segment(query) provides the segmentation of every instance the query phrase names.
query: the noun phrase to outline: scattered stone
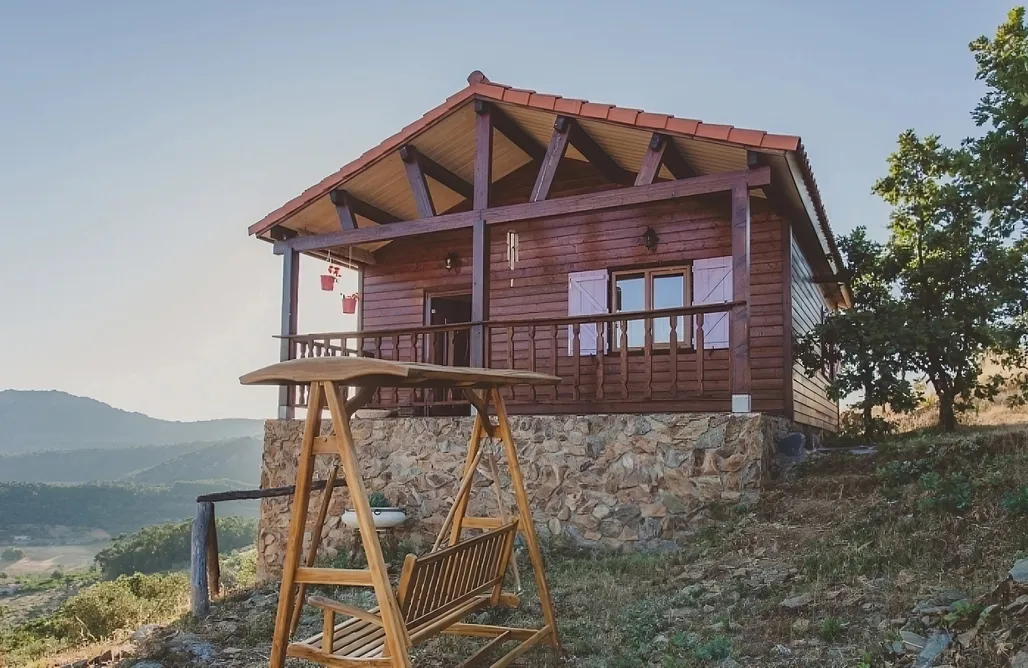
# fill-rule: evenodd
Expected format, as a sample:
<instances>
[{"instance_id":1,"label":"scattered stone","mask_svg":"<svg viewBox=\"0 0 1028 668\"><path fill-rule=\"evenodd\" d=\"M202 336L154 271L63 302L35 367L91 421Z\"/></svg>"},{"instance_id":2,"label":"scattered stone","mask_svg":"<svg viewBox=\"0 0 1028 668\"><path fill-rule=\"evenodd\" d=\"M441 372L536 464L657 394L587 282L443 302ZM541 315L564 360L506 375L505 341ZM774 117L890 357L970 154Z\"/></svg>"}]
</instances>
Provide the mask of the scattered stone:
<instances>
[{"instance_id":1,"label":"scattered stone","mask_svg":"<svg viewBox=\"0 0 1028 668\"><path fill-rule=\"evenodd\" d=\"M903 630L905 631L900 631L900 637L906 649L919 652L924 649L927 644L928 640L916 633Z\"/></svg>"},{"instance_id":2,"label":"scattered stone","mask_svg":"<svg viewBox=\"0 0 1028 668\"><path fill-rule=\"evenodd\" d=\"M1021 559L1016 562L1009 572L1010 577L1016 582L1021 583L1028 583L1028 559Z\"/></svg>"},{"instance_id":3,"label":"scattered stone","mask_svg":"<svg viewBox=\"0 0 1028 668\"><path fill-rule=\"evenodd\" d=\"M805 618L801 618L794 621L791 627L793 632L797 634L804 634L808 632L811 624L810 620Z\"/></svg>"},{"instance_id":4,"label":"scattered stone","mask_svg":"<svg viewBox=\"0 0 1028 668\"><path fill-rule=\"evenodd\" d=\"M139 645L145 643L161 630L164 628L157 624L148 624L138 628L131 635L129 640L132 644Z\"/></svg>"},{"instance_id":5,"label":"scattered stone","mask_svg":"<svg viewBox=\"0 0 1028 668\"><path fill-rule=\"evenodd\" d=\"M776 644L772 649L772 653L778 656L783 657L789 656L793 654L793 652L791 649L780 644Z\"/></svg>"},{"instance_id":6,"label":"scattered stone","mask_svg":"<svg viewBox=\"0 0 1028 668\"><path fill-rule=\"evenodd\" d=\"M936 631L927 642L913 664L915 668L928 668L934 665L936 660L950 644L951 640L951 636L944 631Z\"/></svg>"},{"instance_id":7,"label":"scattered stone","mask_svg":"<svg viewBox=\"0 0 1028 668\"><path fill-rule=\"evenodd\" d=\"M132 664L132 668L164 668L164 664L160 662L151 660L142 660L144 661L139 661Z\"/></svg>"},{"instance_id":8,"label":"scattered stone","mask_svg":"<svg viewBox=\"0 0 1028 668\"><path fill-rule=\"evenodd\" d=\"M1028 649L1020 651L1011 658L1011 668L1028 668Z\"/></svg>"},{"instance_id":9,"label":"scattered stone","mask_svg":"<svg viewBox=\"0 0 1028 668\"><path fill-rule=\"evenodd\" d=\"M810 605L813 601L813 595L806 593L783 600L780 605L788 609L798 609Z\"/></svg>"}]
</instances>

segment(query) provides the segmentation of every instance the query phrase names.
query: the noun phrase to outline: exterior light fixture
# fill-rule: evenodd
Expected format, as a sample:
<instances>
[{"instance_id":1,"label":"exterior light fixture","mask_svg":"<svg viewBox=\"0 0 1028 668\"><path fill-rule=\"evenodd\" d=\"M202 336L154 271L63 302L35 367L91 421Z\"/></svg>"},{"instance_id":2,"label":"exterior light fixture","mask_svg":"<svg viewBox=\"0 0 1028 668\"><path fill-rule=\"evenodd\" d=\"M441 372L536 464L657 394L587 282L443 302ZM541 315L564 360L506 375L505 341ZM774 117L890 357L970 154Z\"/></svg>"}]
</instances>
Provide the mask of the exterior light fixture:
<instances>
[{"instance_id":1,"label":"exterior light fixture","mask_svg":"<svg viewBox=\"0 0 1028 668\"><path fill-rule=\"evenodd\" d=\"M642 236L643 242L646 248L650 251L654 251L656 248L659 241L659 238L656 232L650 227L648 227Z\"/></svg>"},{"instance_id":2,"label":"exterior light fixture","mask_svg":"<svg viewBox=\"0 0 1028 668\"><path fill-rule=\"evenodd\" d=\"M452 271L456 269L460 266L460 260L459 255L455 252L451 252L446 255L444 262L444 265L447 271Z\"/></svg>"}]
</instances>

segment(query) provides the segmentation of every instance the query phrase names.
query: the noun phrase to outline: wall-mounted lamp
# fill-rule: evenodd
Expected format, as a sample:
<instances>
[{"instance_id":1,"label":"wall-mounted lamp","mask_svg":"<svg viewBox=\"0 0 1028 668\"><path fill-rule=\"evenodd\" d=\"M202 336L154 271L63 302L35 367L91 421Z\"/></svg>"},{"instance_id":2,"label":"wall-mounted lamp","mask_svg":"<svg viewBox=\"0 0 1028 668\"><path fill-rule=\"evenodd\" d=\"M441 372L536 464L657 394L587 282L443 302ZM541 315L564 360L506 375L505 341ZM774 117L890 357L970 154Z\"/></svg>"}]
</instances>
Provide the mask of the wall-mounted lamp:
<instances>
[{"instance_id":1,"label":"wall-mounted lamp","mask_svg":"<svg viewBox=\"0 0 1028 668\"><path fill-rule=\"evenodd\" d=\"M451 252L446 255L444 262L444 265L447 271L452 271L460 267L460 259L459 255L455 252Z\"/></svg>"},{"instance_id":2,"label":"wall-mounted lamp","mask_svg":"<svg viewBox=\"0 0 1028 668\"><path fill-rule=\"evenodd\" d=\"M650 227L648 227L642 236L643 242L646 248L650 251L654 251L656 248L659 241L659 238L656 232Z\"/></svg>"}]
</instances>

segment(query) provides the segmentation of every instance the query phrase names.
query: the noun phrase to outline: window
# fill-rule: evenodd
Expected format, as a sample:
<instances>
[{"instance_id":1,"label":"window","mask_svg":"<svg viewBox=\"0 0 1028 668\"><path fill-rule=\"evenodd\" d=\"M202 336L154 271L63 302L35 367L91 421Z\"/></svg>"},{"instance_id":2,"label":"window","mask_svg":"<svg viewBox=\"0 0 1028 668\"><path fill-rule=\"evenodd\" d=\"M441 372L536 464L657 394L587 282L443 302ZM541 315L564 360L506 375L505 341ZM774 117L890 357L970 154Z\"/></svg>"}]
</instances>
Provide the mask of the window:
<instances>
[{"instance_id":1,"label":"window","mask_svg":"<svg viewBox=\"0 0 1028 668\"><path fill-rule=\"evenodd\" d=\"M691 302L690 277L690 267L680 267L621 271L612 273L612 312L617 313L665 309L688 306ZM643 348L646 339L645 320L631 320L627 324L628 347L633 348ZM670 318L661 318L653 322L653 345L666 347L670 342L671 327ZM691 331L686 328L686 317L679 316L676 325L676 342L689 345ZM618 321L612 328L611 349L620 347L622 325Z\"/></svg>"}]
</instances>

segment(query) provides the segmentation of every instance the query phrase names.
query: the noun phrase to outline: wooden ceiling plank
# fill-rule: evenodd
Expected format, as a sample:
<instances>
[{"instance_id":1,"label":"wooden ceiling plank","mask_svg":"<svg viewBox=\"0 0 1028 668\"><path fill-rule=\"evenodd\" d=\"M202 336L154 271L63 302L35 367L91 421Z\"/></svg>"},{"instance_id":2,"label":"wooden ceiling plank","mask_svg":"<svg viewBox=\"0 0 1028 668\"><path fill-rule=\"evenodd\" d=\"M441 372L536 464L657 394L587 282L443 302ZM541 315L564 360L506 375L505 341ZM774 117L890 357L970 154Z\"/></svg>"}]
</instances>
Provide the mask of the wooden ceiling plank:
<instances>
[{"instance_id":1,"label":"wooden ceiling plank","mask_svg":"<svg viewBox=\"0 0 1028 668\"><path fill-rule=\"evenodd\" d=\"M693 177L698 175L698 173L681 154L676 145L669 137L665 136L667 147L664 152L663 159L663 164L671 173L676 179L681 179Z\"/></svg>"},{"instance_id":2,"label":"wooden ceiling plank","mask_svg":"<svg viewBox=\"0 0 1028 668\"><path fill-rule=\"evenodd\" d=\"M566 153L570 136L570 124L561 120L569 120L565 117L558 117L545 155L541 162L540 167L529 201L534 202L542 201L547 199L558 167Z\"/></svg>"},{"instance_id":3,"label":"wooden ceiling plank","mask_svg":"<svg viewBox=\"0 0 1028 668\"><path fill-rule=\"evenodd\" d=\"M401 146L400 154L419 216L423 218L436 215L435 207L430 193L421 161L418 159L419 155L415 147L409 145Z\"/></svg>"},{"instance_id":4,"label":"wooden ceiling plank","mask_svg":"<svg viewBox=\"0 0 1028 668\"><path fill-rule=\"evenodd\" d=\"M627 184L632 184L635 177L617 163L572 117L558 117L558 124L563 119L570 123L569 132L569 142L612 183Z\"/></svg>"},{"instance_id":5,"label":"wooden ceiling plank","mask_svg":"<svg viewBox=\"0 0 1028 668\"><path fill-rule=\"evenodd\" d=\"M540 161L546 156L546 148L541 144L530 134L521 127L508 115L499 108L483 100L476 100L476 112L482 105L491 107L492 122L494 129L502 134L516 146L534 160Z\"/></svg>"}]
</instances>

